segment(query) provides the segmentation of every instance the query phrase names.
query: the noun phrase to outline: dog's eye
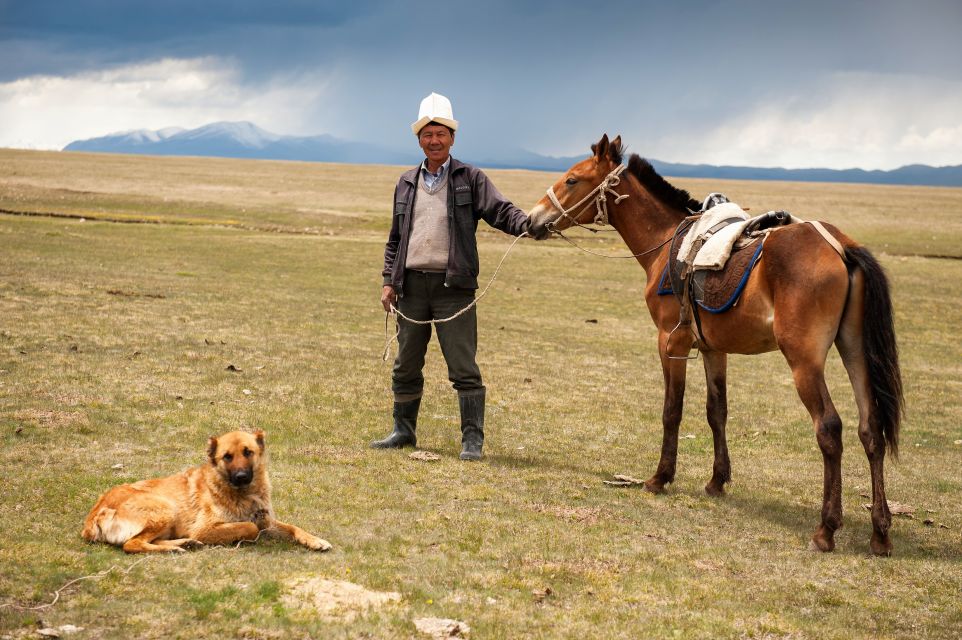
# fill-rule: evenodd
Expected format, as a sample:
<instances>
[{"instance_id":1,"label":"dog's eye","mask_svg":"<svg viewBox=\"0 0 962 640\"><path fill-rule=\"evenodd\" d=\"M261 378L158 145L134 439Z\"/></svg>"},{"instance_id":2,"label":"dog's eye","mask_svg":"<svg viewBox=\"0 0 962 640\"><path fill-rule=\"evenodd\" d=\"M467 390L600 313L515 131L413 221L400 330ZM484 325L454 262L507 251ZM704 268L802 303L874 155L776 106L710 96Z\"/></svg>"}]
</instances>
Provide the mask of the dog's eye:
<instances>
[{"instance_id":1,"label":"dog's eye","mask_svg":"<svg viewBox=\"0 0 962 640\"><path fill-rule=\"evenodd\" d=\"M245 447L243 451L243 454L245 458L250 458L252 454L252 451Z\"/></svg>"},{"instance_id":2,"label":"dog's eye","mask_svg":"<svg viewBox=\"0 0 962 640\"><path fill-rule=\"evenodd\" d=\"M223 460L228 463L232 461L233 459L233 455L229 453L227 453L223 455Z\"/></svg>"}]
</instances>

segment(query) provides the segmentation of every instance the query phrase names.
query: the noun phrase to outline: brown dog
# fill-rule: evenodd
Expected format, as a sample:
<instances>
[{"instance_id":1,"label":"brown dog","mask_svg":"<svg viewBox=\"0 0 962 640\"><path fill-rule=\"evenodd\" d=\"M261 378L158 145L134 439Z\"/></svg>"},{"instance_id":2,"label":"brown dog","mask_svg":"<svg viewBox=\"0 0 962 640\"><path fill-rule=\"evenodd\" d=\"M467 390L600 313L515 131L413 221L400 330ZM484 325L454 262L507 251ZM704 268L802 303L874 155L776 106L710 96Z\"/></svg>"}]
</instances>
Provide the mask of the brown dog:
<instances>
[{"instance_id":1,"label":"brown dog","mask_svg":"<svg viewBox=\"0 0 962 640\"><path fill-rule=\"evenodd\" d=\"M330 543L299 528L276 520L271 504L271 487L267 472L263 430L252 433L234 431L209 440L208 463L172 476L121 485L104 492L86 518L81 536L90 542L99 541L122 546L127 553L181 551L200 544L223 544L256 540L261 533L274 533L314 550L325 551L331 548Z\"/></svg>"}]
</instances>

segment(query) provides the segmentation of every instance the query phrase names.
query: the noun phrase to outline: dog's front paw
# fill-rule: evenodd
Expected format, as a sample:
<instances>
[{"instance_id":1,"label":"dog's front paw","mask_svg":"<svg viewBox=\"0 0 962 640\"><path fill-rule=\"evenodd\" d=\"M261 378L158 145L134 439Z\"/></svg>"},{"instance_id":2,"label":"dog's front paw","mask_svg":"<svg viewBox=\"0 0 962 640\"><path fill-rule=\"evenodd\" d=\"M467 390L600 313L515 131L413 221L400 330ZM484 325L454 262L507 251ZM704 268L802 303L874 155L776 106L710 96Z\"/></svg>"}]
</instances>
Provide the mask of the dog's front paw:
<instances>
[{"instance_id":1,"label":"dog's front paw","mask_svg":"<svg viewBox=\"0 0 962 640\"><path fill-rule=\"evenodd\" d=\"M192 538L182 538L167 541L163 544L168 547L173 551L180 552L184 552L188 550L196 549L204 546L204 543Z\"/></svg>"},{"instance_id":2,"label":"dog's front paw","mask_svg":"<svg viewBox=\"0 0 962 640\"><path fill-rule=\"evenodd\" d=\"M182 542L180 546L181 550L191 550L198 549L205 546L203 542L195 539L187 539Z\"/></svg>"},{"instance_id":3,"label":"dog's front paw","mask_svg":"<svg viewBox=\"0 0 962 640\"><path fill-rule=\"evenodd\" d=\"M329 550L332 548L332 544L325 540L310 534L306 534L296 541L312 550L324 552Z\"/></svg>"},{"instance_id":4,"label":"dog's front paw","mask_svg":"<svg viewBox=\"0 0 962 640\"><path fill-rule=\"evenodd\" d=\"M264 509L260 509L251 514L250 521L256 525L259 531L269 528L271 524L271 518L268 510Z\"/></svg>"}]
</instances>

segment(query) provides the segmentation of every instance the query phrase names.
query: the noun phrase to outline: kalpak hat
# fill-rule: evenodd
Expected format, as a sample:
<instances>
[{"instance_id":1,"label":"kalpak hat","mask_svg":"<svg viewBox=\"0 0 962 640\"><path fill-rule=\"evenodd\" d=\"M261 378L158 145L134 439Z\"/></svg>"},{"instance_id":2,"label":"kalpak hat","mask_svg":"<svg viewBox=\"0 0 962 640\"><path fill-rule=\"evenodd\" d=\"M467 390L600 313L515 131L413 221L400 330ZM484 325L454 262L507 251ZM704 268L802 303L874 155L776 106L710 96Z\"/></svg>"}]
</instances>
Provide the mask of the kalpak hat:
<instances>
[{"instance_id":1,"label":"kalpak hat","mask_svg":"<svg viewBox=\"0 0 962 640\"><path fill-rule=\"evenodd\" d=\"M441 124L455 130L458 128L458 121L453 118L452 108L450 100L444 96L433 92L421 101L418 117L418 120L412 123L411 127L415 135L419 135L421 129L429 123L433 121Z\"/></svg>"}]
</instances>

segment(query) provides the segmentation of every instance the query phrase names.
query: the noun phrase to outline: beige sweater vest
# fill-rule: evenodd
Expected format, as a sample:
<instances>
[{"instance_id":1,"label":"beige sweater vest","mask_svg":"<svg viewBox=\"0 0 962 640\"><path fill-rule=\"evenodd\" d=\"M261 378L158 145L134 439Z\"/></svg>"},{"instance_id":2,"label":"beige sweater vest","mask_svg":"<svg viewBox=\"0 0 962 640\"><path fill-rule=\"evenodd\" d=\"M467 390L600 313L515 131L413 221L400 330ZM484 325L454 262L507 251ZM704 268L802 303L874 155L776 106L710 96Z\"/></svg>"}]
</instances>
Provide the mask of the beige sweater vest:
<instances>
[{"instance_id":1,"label":"beige sweater vest","mask_svg":"<svg viewBox=\"0 0 962 640\"><path fill-rule=\"evenodd\" d=\"M449 235L447 201L448 184L445 178L444 186L434 193L428 192L420 179L413 214L412 227L408 245L405 267L409 269L428 271L444 272L447 266L449 247Z\"/></svg>"}]
</instances>

